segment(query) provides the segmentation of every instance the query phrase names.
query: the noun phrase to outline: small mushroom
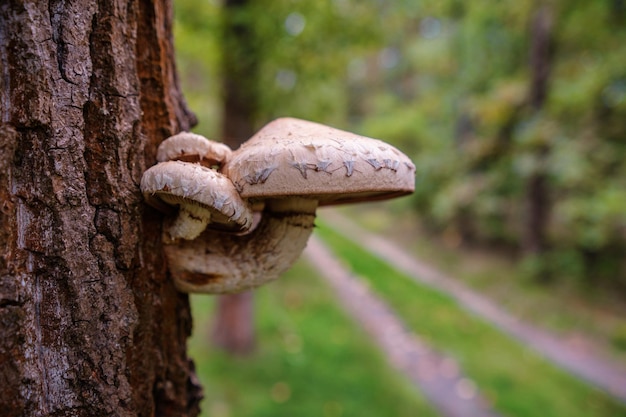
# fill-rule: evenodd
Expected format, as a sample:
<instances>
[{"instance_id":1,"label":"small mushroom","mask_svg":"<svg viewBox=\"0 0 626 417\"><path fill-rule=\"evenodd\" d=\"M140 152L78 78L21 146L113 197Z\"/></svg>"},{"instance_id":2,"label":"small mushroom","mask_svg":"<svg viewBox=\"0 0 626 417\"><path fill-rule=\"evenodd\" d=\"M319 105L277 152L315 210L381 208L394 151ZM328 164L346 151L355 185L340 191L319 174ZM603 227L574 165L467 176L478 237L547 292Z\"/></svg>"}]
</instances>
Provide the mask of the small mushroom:
<instances>
[{"instance_id":1,"label":"small mushroom","mask_svg":"<svg viewBox=\"0 0 626 417\"><path fill-rule=\"evenodd\" d=\"M147 203L158 209L163 209L163 204L179 207L178 215L167 229L166 240L173 241L180 239L194 240L206 227L210 223L215 227L219 227L234 231L240 231L249 229L252 223L252 212L246 203L242 200L229 179L216 171L201 165L180 161L160 162L143 173L140 186Z\"/></svg>"},{"instance_id":2,"label":"small mushroom","mask_svg":"<svg viewBox=\"0 0 626 417\"><path fill-rule=\"evenodd\" d=\"M284 272L289 269L302 252L313 228L314 214L298 213L288 213L265 210L259 223L251 232L239 235L217 231L207 228L197 239L190 241L181 241L174 245L164 245L170 271L177 287L180 291L192 293L209 293L214 294L235 293L259 286L278 277Z\"/></svg>"},{"instance_id":3,"label":"small mushroom","mask_svg":"<svg viewBox=\"0 0 626 417\"><path fill-rule=\"evenodd\" d=\"M234 184L241 197L251 205L264 207L259 225L248 234L236 235L207 230L196 239L166 248L172 273L180 290L188 292L223 293L243 291L277 278L293 264L304 248L314 226L315 211L318 206L387 199L408 194L414 190L415 167L408 157L387 143L315 123L291 118L282 118L269 123L231 155L222 171Z\"/></svg>"},{"instance_id":4,"label":"small mushroom","mask_svg":"<svg viewBox=\"0 0 626 417\"><path fill-rule=\"evenodd\" d=\"M164 140L159 146L157 153L157 160L160 162L175 160L197 163L209 167L217 166L219 168L224 164L232 152L230 148L225 144L209 140L203 136L189 132L181 132Z\"/></svg>"}]
</instances>

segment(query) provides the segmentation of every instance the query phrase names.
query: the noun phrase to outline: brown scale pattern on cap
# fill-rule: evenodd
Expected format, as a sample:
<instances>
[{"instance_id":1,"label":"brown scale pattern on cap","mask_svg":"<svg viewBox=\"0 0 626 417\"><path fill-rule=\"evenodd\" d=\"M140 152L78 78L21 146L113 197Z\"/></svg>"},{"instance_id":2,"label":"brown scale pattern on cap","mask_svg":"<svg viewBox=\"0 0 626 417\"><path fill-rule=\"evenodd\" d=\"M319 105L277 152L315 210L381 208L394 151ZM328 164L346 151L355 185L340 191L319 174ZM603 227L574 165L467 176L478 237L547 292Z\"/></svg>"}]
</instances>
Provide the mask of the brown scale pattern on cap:
<instances>
[{"instance_id":1,"label":"brown scale pattern on cap","mask_svg":"<svg viewBox=\"0 0 626 417\"><path fill-rule=\"evenodd\" d=\"M176 160L201 164L207 167L217 166L220 167L225 163L232 153L231 149L225 144L209 140L203 136L189 132L181 132L166 139L159 145L157 153L157 161L162 162Z\"/></svg>"},{"instance_id":2,"label":"brown scale pattern on cap","mask_svg":"<svg viewBox=\"0 0 626 417\"><path fill-rule=\"evenodd\" d=\"M415 167L408 157L392 146L379 140L361 136L315 123L291 118L282 118L274 121L267 125L235 152L222 170L233 182L243 198L262 200L275 197L302 196L319 200L321 205L385 199L408 194L414 191Z\"/></svg>"}]
</instances>

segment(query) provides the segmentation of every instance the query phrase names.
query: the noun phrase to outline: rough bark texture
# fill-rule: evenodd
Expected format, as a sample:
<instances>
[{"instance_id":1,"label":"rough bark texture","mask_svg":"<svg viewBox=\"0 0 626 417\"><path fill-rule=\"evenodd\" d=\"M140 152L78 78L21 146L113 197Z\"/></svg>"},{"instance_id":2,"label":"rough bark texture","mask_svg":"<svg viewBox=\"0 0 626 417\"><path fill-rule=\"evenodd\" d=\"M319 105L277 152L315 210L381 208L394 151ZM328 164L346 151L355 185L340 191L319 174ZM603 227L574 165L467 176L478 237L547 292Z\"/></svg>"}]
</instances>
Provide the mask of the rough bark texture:
<instances>
[{"instance_id":1,"label":"rough bark texture","mask_svg":"<svg viewBox=\"0 0 626 417\"><path fill-rule=\"evenodd\" d=\"M257 106L257 52L254 47L254 37L251 29L242 18L250 0L225 0L223 14L224 18L223 35L222 99L223 104L222 136L225 143L234 149L253 135L255 127L254 122ZM252 293L240 293L218 297L217 311L213 332L213 341L216 346L235 354L247 354L253 351L255 343L253 297Z\"/></svg>"},{"instance_id":2,"label":"rough bark texture","mask_svg":"<svg viewBox=\"0 0 626 417\"><path fill-rule=\"evenodd\" d=\"M162 256L160 216L143 205L138 184L144 168L154 163L157 144L165 137L195 122L183 103L175 75L171 34L171 6L168 1L17 0L0 2L0 282L0 405L3 416L196 416L201 393L185 350L191 324L187 297L175 291Z\"/></svg>"}]
</instances>

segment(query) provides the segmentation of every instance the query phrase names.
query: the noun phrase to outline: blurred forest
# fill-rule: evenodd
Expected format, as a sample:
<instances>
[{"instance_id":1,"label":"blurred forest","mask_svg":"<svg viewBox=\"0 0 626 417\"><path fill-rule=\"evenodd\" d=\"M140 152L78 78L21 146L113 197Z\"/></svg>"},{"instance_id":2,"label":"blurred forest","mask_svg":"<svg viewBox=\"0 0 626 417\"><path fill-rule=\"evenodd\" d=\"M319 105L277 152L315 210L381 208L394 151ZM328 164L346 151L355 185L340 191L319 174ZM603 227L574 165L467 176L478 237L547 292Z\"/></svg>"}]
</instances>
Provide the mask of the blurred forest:
<instances>
[{"instance_id":1,"label":"blurred forest","mask_svg":"<svg viewBox=\"0 0 626 417\"><path fill-rule=\"evenodd\" d=\"M389 141L409 155L417 166L416 194L403 202L418 213L425 230L455 245L472 245L519 256L521 272L542 282L566 280L626 290L626 271L623 254L626 247L626 110L626 0L487 1L437 0L254 0L232 17L250 30L255 53L249 57L257 72L247 88L255 89L259 101L255 117L259 127L273 118L287 115L312 120ZM200 121L196 131L220 140L222 44L221 33L221 3L216 0L180 0L175 2L175 34L179 70L188 102Z\"/></svg>"}]
</instances>

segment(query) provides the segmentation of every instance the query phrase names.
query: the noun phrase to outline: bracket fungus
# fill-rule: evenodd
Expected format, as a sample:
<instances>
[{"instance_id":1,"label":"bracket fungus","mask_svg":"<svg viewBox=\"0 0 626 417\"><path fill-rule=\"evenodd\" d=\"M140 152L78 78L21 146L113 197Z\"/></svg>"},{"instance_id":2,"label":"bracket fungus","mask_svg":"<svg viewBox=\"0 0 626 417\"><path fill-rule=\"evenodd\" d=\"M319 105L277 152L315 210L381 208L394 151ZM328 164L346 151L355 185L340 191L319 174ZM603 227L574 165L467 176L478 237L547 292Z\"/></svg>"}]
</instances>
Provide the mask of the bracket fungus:
<instances>
[{"instance_id":1,"label":"bracket fungus","mask_svg":"<svg viewBox=\"0 0 626 417\"><path fill-rule=\"evenodd\" d=\"M409 194L414 191L415 167L408 157L394 147L379 140L365 137L308 121L290 118L282 118L269 123L239 148L226 157L220 172L231 184L244 207L256 207L261 219L253 228L245 221L239 234L217 229L210 219L206 230L193 240L172 241L165 248L170 270L179 289L186 292L227 293L243 291L277 278L293 264L304 248L313 229L316 209L321 206L388 199ZM228 222L233 222L235 209L231 208L224 216ZM198 187L215 187L211 181L204 181ZM155 192L144 190L144 195L149 199ZM222 197L231 204L238 199Z\"/></svg>"}]
</instances>

